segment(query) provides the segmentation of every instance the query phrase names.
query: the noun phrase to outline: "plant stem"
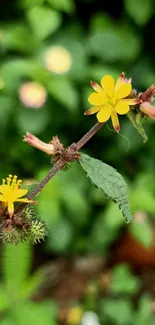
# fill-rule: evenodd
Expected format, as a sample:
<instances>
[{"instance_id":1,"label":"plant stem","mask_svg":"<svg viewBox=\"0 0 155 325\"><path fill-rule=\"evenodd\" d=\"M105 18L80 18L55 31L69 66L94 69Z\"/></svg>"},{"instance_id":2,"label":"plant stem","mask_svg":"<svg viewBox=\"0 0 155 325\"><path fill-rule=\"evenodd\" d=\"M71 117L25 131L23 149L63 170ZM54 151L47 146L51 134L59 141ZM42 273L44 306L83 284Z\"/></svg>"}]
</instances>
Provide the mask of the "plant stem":
<instances>
[{"instance_id":1,"label":"plant stem","mask_svg":"<svg viewBox=\"0 0 155 325\"><path fill-rule=\"evenodd\" d=\"M76 146L77 150L81 149L81 146L82 148L85 144L86 143L94 136L97 132L105 123L97 123L81 138L76 144Z\"/></svg>"},{"instance_id":2,"label":"plant stem","mask_svg":"<svg viewBox=\"0 0 155 325\"><path fill-rule=\"evenodd\" d=\"M74 155L73 153L72 158L66 157L68 156L63 157L63 156L59 159L49 171L48 173L43 179L36 187L28 196L28 199L32 200L32 199L36 197L36 196L45 186L53 177L56 173L64 167L67 162L71 162L77 159L75 153ZM66 150L74 153L75 152L76 153L90 140L105 123L96 123L77 143L72 143ZM21 213L21 212L24 208L26 204L24 203L23 203L19 205L15 212L17 214Z\"/></svg>"}]
</instances>

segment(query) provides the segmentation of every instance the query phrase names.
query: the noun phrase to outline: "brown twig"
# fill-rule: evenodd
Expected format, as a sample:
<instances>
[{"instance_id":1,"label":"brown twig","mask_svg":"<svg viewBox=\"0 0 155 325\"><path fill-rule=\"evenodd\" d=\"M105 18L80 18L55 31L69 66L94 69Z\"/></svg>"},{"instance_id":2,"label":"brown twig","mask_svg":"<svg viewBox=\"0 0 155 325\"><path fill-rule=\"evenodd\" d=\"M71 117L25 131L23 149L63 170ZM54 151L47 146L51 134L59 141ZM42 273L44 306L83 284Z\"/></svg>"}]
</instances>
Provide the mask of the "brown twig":
<instances>
[{"instance_id":1,"label":"brown twig","mask_svg":"<svg viewBox=\"0 0 155 325\"><path fill-rule=\"evenodd\" d=\"M36 187L28 196L29 197L27 198L32 200L45 186L53 177L54 175L66 165L66 163L71 162L80 158L78 151L97 133L97 131L106 123L96 123L77 143L73 143L65 150L65 154L59 159L49 171L48 173L43 179ZM21 203L17 209L16 208L15 214L19 214L24 209L25 205L25 203Z\"/></svg>"}]
</instances>

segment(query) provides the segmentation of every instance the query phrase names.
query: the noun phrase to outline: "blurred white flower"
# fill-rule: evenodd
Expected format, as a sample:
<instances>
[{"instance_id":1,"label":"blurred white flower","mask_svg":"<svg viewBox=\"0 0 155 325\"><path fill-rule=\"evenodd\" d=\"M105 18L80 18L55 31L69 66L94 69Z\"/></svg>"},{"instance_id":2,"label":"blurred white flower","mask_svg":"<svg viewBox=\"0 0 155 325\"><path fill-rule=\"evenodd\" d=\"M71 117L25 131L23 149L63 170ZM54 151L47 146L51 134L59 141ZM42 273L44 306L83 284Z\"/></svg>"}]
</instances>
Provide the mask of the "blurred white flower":
<instances>
[{"instance_id":1,"label":"blurred white flower","mask_svg":"<svg viewBox=\"0 0 155 325\"><path fill-rule=\"evenodd\" d=\"M91 311L87 311L89 312L85 312L81 320L81 325L100 325L98 316L97 315L97 314Z\"/></svg>"},{"instance_id":2,"label":"blurred white flower","mask_svg":"<svg viewBox=\"0 0 155 325\"><path fill-rule=\"evenodd\" d=\"M47 97L47 93L46 90L40 83L36 82L27 82L20 86L19 93L20 99L23 103L25 106L37 109L42 107L45 102Z\"/></svg>"},{"instance_id":3,"label":"blurred white flower","mask_svg":"<svg viewBox=\"0 0 155 325\"><path fill-rule=\"evenodd\" d=\"M62 74L68 72L71 66L72 62L72 58L70 53L68 50L61 46L52 46L46 51L45 56L45 64L48 70L57 74Z\"/></svg>"}]
</instances>

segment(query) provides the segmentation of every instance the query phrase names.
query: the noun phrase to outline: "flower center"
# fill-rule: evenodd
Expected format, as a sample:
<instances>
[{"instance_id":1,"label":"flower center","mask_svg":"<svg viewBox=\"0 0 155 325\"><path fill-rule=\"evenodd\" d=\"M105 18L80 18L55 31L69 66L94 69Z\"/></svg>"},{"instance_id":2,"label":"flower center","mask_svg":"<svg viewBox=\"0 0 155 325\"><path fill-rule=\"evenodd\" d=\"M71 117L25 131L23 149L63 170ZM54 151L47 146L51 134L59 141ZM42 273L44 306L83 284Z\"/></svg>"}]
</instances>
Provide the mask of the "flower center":
<instances>
[{"instance_id":1,"label":"flower center","mask_svg":"<svg viewBox=\"0 0 155 325\"><path fill-rule=\"evenodd\" d=\"M114 106L115 107L117 100L115 96L115 95L110 96L112 97L108 97L107 103L109 107L110 105L111 110Z\"/></svg>"}]
</instances>

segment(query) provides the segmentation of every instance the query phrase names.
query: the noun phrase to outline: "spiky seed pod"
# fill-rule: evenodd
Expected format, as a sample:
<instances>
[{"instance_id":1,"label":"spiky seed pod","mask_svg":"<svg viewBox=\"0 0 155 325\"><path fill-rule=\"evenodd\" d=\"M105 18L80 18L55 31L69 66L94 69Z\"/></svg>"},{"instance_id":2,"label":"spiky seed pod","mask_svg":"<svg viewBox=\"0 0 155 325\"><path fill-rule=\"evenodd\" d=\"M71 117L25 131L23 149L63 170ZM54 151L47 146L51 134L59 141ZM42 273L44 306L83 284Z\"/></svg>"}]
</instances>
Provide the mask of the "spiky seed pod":
<instances>
[{"instance_id":1,"label":"spiky seed pod","mask_svg":"<svg viewBox=\"0 0 155 325\"><path fill-rule=\"evenodd\" d=\"M30 227L29 232L29 239L32 243L37 244L35 243L40 243L42 239L43 241L47 235L47 228L45 224L41 221L36 219L37 220L33 220Z\"/></svg>"},{"instance_id":2,"label":"spiky seed pod","mask_svg":"<svg viewBox=\"0 0 155 325\"><path fill-rule=\"evenodd\" d=\"M25 241L27 238L27 237L26 233L22 231L12 227L13 228L8 230L4 228L3 229L0 234L0 238L4 244L18 244Z\"/></svg>"}]
</instances>

